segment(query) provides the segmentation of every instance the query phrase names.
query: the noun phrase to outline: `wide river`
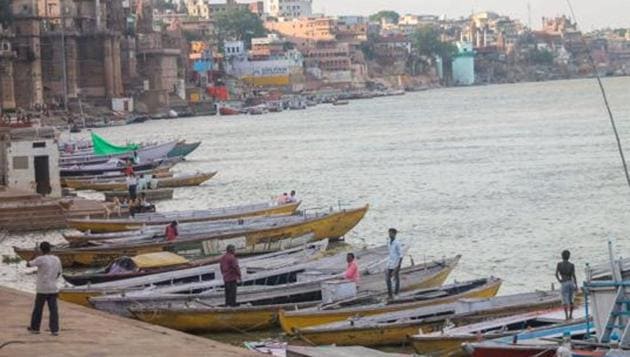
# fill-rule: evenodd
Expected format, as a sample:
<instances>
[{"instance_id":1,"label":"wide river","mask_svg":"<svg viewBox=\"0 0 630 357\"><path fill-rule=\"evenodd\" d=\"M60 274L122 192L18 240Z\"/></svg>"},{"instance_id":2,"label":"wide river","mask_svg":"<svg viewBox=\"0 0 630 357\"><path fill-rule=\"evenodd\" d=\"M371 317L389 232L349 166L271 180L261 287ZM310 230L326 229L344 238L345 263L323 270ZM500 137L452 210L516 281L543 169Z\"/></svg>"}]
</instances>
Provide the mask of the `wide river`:
<instances>
[{"instance_id":1,"label":"wide river","mask_svg":"<svg viewBox=\"0 0 630 357\"><path fill-rule=\"evenodd\" d=\"M261 116L204 117L156 121L95 131L116 143L180 139L204 141L201 147L175 169L182 172L218 170L219 174L201 187L176 190L176 200L158 204L159 210L179 210L212 207L270 200L270 196L296 189L305 209L371 205L365 219L346 238L355 245L384 245L389 227L396 227L416 262L461 254L463 259L451 277L458 280L493 275L504 279L503 293L549 288L561 250L570 248L581 280L585 263L606 261L608 238L613 240L618 255L626 255L630 246L629 234L630 190L625 181L611 128L595 80L566 81L433 90L401 96L351 102L348 106L321 105L302 111L289 111ZM618 78L605 81L622 139L630 152L630 78ZM2 266L0 283L30 289L33 279L24 277L21 266ZM41 238L39 234L6 237L0 253L11 254L10 245L32 245Z\"/></svg>"}]
</instances>

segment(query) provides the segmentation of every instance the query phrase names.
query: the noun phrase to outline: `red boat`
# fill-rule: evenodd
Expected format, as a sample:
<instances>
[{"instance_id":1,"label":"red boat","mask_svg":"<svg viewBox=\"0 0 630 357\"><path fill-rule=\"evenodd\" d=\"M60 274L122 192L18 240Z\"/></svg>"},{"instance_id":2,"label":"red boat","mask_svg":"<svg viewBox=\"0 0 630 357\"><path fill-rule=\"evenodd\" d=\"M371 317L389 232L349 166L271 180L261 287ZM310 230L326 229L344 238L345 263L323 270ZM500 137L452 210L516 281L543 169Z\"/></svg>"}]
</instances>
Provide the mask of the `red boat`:
<instances>
[{"instance_id":1,"label":"red boat","mask_svg":"<svg viewBox=\"0 0 630 357\"><path fill-rule=\"evenodd\" d=\"M236 115L241 114L240 110L228 107L220 107L219 110L220 115Z\"/></svg>"}]
</instances>

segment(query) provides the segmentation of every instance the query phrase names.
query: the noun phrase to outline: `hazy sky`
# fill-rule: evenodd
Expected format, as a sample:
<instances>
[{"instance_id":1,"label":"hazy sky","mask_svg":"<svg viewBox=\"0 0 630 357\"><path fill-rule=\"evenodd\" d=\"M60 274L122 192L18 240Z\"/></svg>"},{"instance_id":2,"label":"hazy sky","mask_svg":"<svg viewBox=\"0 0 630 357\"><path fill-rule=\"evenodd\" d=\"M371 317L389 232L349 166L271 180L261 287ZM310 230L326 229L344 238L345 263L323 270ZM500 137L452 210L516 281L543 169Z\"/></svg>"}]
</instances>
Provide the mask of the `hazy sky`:
<instances>
[{"instance_id":1,"label":"hazy sky","mask_svg":"<svg viewBox=\"0 0 630 357\"><path fill-rule=\"evenodd\" d=\"M491 10L523 20L526 25L528 21L528 2L531 7L531 14L532 26L535 30L541 26L541 17L569 14L568 6L566 0L313 0L313 11L332 15L353 14L368 15L382 9L392 9L401 13L446 15L450 17L458 17L468 15L472 12ZM586 30L604 27L621 27L630 28L630 0L571 0L574 9L581 29Z\"/></svg>"}]
</instances>

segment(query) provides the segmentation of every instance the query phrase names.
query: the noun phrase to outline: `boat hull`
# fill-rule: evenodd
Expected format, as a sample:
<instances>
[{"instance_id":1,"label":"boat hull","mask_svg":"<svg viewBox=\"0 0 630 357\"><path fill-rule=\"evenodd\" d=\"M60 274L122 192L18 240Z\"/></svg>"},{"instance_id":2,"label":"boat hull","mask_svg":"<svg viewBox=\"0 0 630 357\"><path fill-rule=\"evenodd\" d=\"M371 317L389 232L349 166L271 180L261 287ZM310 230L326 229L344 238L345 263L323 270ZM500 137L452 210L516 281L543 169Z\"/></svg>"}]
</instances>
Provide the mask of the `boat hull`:
<instances>
[{"instance_id":1,"label":"boat hull","mask_svg":"<svg viewBox=\"0 0 630 357\"><path fill-rule=\"evenodd\" d=\"M294 330L296 335L304 341L318 345L325 345L332 344L350 346L350 345L375 346L398 344L406 342L409 335L417 334L419 332L427 333L439 330L443 325L443 320L440 319L436 321L419 320L421 321L404 324L384 326L377 326L361 328L337 329L327 331L323 330L311 331L304 329L298 329ZM487 298L495 296L500 286L500 281L489 284L482 289L474 290L468 293L454 296L451 298L420 301L417 305L409 304L402 304L403 306L391 305L392 309L384 309L377 308L363 316L369 316L385 312L397 311L403 309L447 303L454 301L461 298ZM344 314L345 318L351 318L351 314ZM344 320L340 318L332 322ZM282 324L282 315L280 318Z\"/></svg>"},{"instance_id":2,"label":"boat hull","mask_svg":"<svg viewBox=\"0 0 630 357\"><path fill-rule=\"evenodd\" d=\"M82 231L90 231L95 233L121 232L125 231L139 229L144 226L157 225L164 225L170 223L170 220L125 220L103 219L78 219L76 220L67 220L68 225L72 228ZM286 215L292 214L298 209L300 202L295 203L268 207L262 209L254 210L237 214L217 215L213 216L181 218L177 220L180 223L184 223L210 221L239 218L263 216Z\"/></svg>"},{"instance_id":3,"label":"boat hull","mask_svg":"<svg viewBox=\"0 0 630 357\"><path fill-rule=\"evenodd\" d=\"M283 305L278 305L255 307L217 308L209 308L202 311L170 310L161 309L159 310L152 310L132 311L133 316L142 321L181 331L190 332L225 332L248 331L263 330L268 329L277 325L278 314L281 308L290 310L295 308L296 304L285 304ZM316 303L310 304L301 304L302 307L312 306Z\"/></svg>"},{"instance_id":4,"label":"boat hull","mask_svg":"<svg viewBox=\"0 0 630 357\"><path fill-rule=\"evenodd\" d=\"M79 190L111 191L122 191L127 190L127 183L123 180L100 181L78 180L66 180L66 187L73 188ZM168 177L158 178L158 188L171 188L197 186L201 184L215 176L217 172L211 172L209 173L198 174L181 177Z\"/></svg>"},{"instance_id":5,"label":"boat hull","mask_svg":"<svg viewBox=\"0 0 630 357\"><path fill-rule=\"evenodd\" d=\"M461 347L463 343L473 342L476 340L474 336L459 337L455 336L441 336L437 337L425 337L420 340L415 339L412 337L409 338L410 343L418 354L430 356L465 356L466 354ZM424 333L428 332L423 330Z\"/></svg>"},{"instance_id":6,"label":"boat hull","mask_svg":"<svg viewBox=\"0 0 630 357\"><path fill-rule=\"evenodd\" d=\"M173 198L174 189L152 189L150 190L143 190L138 193L140 194L144 193L148 201L168 200ZM129 192L122 190L118 190L114 191L107 191L103 192L106 201L110 202L116 199L121 200L129 198Z\"/></svg>"},{"instance_id":7,"label":"boat hull","mask_svg":"<svg viewBox=\"0 0 630 357\"><path fill-rule=\"evenodd\" d=\"M168 151L167 157L171 158L174 157L184 157L188 155L198 148L200 146L201 142L188 143L182 142L183 143L178 143L169 153Z\"/></svg>"}]
</instances>

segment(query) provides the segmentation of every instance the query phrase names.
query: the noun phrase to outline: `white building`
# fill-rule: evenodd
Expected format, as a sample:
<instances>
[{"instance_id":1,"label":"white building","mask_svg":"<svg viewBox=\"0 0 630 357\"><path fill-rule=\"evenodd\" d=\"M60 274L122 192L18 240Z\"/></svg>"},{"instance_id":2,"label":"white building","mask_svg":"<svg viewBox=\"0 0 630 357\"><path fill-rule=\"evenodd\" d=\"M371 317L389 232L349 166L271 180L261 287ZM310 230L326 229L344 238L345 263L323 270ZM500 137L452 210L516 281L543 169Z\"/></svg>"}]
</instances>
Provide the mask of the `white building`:
<instances>
[{"instance_id":1,"label":"white building","mask_svg":"<svg viewBox=\"0 0 630 357\"><path fill-rule=\"evenodd\" d=\"M245 46L243 41L224 41L224 54L226 58L235 57L237 57L245 55Z\"/></svg>"},{"instance_id":2,"label":"white building","mask_svg":"<svg viewBox=\"0 0 630 357\"><path fill-rule=\"evenodd\" d=\"M475 54L473 48L472 42L460 42L462 41L456 43L458 50L458 52L452 62L452 71L453 83L456 85L465 86L475 84L474 58Z\"/></svg>"},{"instance_id":3,"label":"white building","mask_svg":"<svg viewBox=\"0 0 630 357\"><path fill-rule=\"evenodd\" d=\"M267 13L272 16L277 17L290 18L307 17L312 15L312 0L266 0L265 3Z\"/></svg>"},{"instance_id":4,"label":"white building","mask_svg":"<svg viewBox=\"0 0 630 357\"><path fill-rule=\"evenodd\" d=\"M26 128L18 129L0 128L0 185L25 191L53 197L61 197L61 191L58 162L59 156L55 129L51 127L43 128Z\"/></svg>"}]
</instances>

